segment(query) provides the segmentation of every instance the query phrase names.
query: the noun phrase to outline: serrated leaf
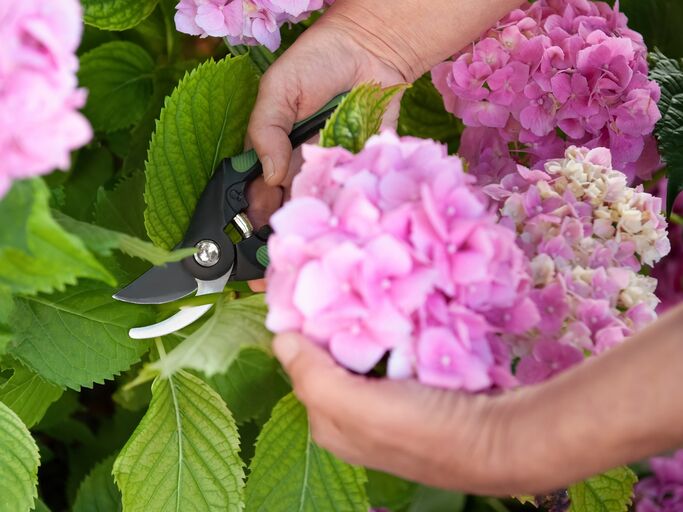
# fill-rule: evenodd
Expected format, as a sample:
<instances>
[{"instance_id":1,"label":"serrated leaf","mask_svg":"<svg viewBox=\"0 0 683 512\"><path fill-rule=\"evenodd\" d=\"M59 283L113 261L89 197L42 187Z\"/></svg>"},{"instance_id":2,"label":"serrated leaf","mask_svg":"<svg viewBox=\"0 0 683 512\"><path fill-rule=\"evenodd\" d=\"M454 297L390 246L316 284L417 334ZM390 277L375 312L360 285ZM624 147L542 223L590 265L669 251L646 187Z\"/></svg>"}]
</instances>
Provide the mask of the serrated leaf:
<instances>
[{"instance_id":1,"label":"serrated leaf","mask_svg":"<svg viewBox=\"0 0 683 512\"><path fill-rule=\"evenodd\" d=\"M166 102L150 144L146 166L145 213L145 224L149 237L156 245L169 249L173 247L183 238L198 199L218 163L223 159L239 152L243 146L243 140L249 116L257 91L257 74L251 62L247 57L225 58L221 62L207 61L194 70L183 79Z\"/></svg>"},{"instance_id":2,"label":"serrated leaf","mask_svg":"<svg viewBox=\"0 0 683 512\"><path fill-rule=\"evenodd\" d=\"M234 511L241 511L243 504L243 464L239 456L239 441L235 422L221 398L208 385L192 375L182 372L168 379L157 379L152 387L153 395L148 412L117 458L113 469L114 477L123 497L123 509L129 512L165 512L169 510Z\"/></svg>"},{"instance_id":3,"label":"serrated leaf","mask_svg":"<svg viewBox=\"0 0 683 512\"><path fill-rule=\"evenodd\" d=\"M78 278L91 278L106 282L113 286L115 281L110 273L93 257L80 240L63 230L52 217L49 207L49 192L42 180L37 179L26 182L30 187L33 198L32 211L27 221L28 237L28 253L13 247L0 248L0 288L8 288L15 293L31 294L56 290L63 290L66 285L75 284Z\"/></svg>"},{"instance_id":4,"label":"serrated leaf","mask_svg":"<svg viewBox=\"0 0 683 512\"><path fill-rule=\"evenodd\" d=\"M84 54L80 60L79 83L89 91L87 103L84 112L96 130L110 132L129 127L137 123L143 116L152 93L154 62L151 57L142 47L127 41L117 41L104 44Z\"/></svg>"},{"instance_id":5,"label":"serrated leaf","mask_svg":"<svg viewBox=\"0 0 683 512\"><path fill-rule=\"evenodd\" d=\"M63 392L61 388L44 380L33 371L17 362L9 364L2 364L3 368L10 368L13 372L9 380L0 386L0 401L4 403L14 411L28 428L32 427L42 419L50 405L61 397Z\"/></svg>"},{"instance_id":6,"label":"serrated leaf","mask_svg":"<svg viewBox=\"0 0 683 512\"><path fill-rule=\"evenodd\" d=\"M403 510L410 503L418 489L418 485L389 474L372 470L367 470L367 479L366 488L371 505L375 508L385 508L391 510Z\"/></svg>"},{"instance_id":7,"label":"serrated leaf","mask_svg":"<svg viewBox=\"0 0 683 512\"><path fill-rule=\"evenodd\" d=\"M324 147L340 146L352 152L357 153L362 149L369 138L379 131L384 114L390 102L394 96L405 89L406 85L401 84L384 88L377 84L370 83L358 86L349 93L340 104L327 122L321 133L320 145Z\"/></svg>"},{"instance_id":8,"label":"serrated leaf","mask_svg":"<svg viewBox=\"0 0 683 512\"><path fill-rule=\"evenodd\" d=\"M84 10L84 20L86 24L105 30L119 31L128 29L134 27L150 15L156 7L158 0L81 0Z\"/></svg>"},{"instance_id":9,"label":"serrated leaf","mask_svg":"<svg viewBox=\"0 0 683 512\"><path fill-rule=\"evenodd\" d=\"M143 173L139 172L117 183L112 190L99 189L97 193L97 199L95 207L95 221L98 225L136 237L142 240L148 239L144 224L144 210L145 206L143 197L145 185L145 178Z\"/></svg>"},{"instance_id":10,"label":"serrated leaf","mask_svg":"<svg viewBox=\"0 0 683 512\"><path fill-rule=\"evenodd\" d=\"M405 93L402 99L397 131L401 135L432 139L447 144L450 153L455 153L458 148L463 126L459 120L445 109L442 97L432 83L429 72L416 81Z\"/></svg>"},{"instance_id":11,"label":"serrated leaf","mask_svg":"<svg viewBox=\"0 0 683 512\"><path fill-rule=\"evenodd\" d=\"M269 346L272 336L265 326L266 307L263 294L259 294L242 299L232 300L228 297L221 297L215 306L215 312L204 325L189 336L165 357L147 367L150 370L157 372L163 377L170 376L182 369L191 369L201 371L209 376L226 371L238 355L242 347L249 345L256 345L264 348Z\"/></svg>"},{"instance_id":12,"label":"serrated leaf","mask_svg":"<svg viewBox=\"0 0 683 512\"><path fill-rule=\"evenodd\" d=\"M293 394L289 394L275 406L271 419L267 422L258 438L255 455L250 465L251 472L246 486L246 511L291 512L317 512L327 510L342 510L346 512L368 512L369 505L364 486L366 479L364 469L346 464L312 442L306 411Z\"/></svg>"},{"instance_id":13,"label":"serrated leaf","mask_svg":"<svg viewBox=\"0 0 683 512\"><path fill-rule=\"evenodd\" d=\"M149 348L148 342L132 340L128 337L128 330L132 327L154 322L154 315L151 309L143 306L118 302L111 298L113 290L91 282L70 288L63 293L19 298L11 319L16 332L7 351L36 371L40 376L57 385L78 389L82 386L91 387L93 383L100 383L133 366Z\"/></svg>"},{"instance_id":14,"label":"serrated leaf","mask_svg":"<svg viewBox=\"0 0 683 512\"><path fill-rule=\"evenodd\" d=\"M17 512L28 511L33 508L34 501L37 496L37 473L39 462L38 448L26 427L12 410L4 404L0 402L0 512Z\"/></svg>"},{"instance_id":15,"label":"serrated leaf","mask_svg":"<svg viewBox=\"0 0 683 512\"><path fill-rule=\"evenodd\" d=\"M633 493L633 488L637 480L636 475L627 467L619 467L572 486L568 490L571 503L569 512L626 512L631 504Z\"/></svg>"},{"instance_id":16,"label":"serrated leaf","mask_svg":"<svg viewBox=\"0 0 683 512\"><path fill-rule=\"evenodd\" d=\"M116 456L111 456L95 466L82 482L77 493L72 512L118 512L122 510L121 505L121 495L114 482L112 471L113 466Z\"/></svg>"},{"instance_id":17,"label":"serrated leaf","mask_svg":"<svg viewBox=\"0 0 683 512\"><path fill-rule=\"evenodd\" d=\"M3 219L3 227L0 231L0 249L9 247L13 247L23 251L28 251L28 221L32 213L35 200L33 187L31 183L27 181L17 181L13 185L8 193L0 201L0 219Z\"/></svg>"},{"instance_id":18,"label":"serrated leaf","mask_svg":"<svg viewBox=\"0 0 683 512\"><path fill-rule=\"evenodd\" d=\"M63 205L58 206L60 210L69 215L80 220L91 220L94 203L92 199L99 188L114 177L114 159L112 153L105 148L83 148L78 154L73 170L61 189L63 193Z\"/></svg>"}]
</instances>

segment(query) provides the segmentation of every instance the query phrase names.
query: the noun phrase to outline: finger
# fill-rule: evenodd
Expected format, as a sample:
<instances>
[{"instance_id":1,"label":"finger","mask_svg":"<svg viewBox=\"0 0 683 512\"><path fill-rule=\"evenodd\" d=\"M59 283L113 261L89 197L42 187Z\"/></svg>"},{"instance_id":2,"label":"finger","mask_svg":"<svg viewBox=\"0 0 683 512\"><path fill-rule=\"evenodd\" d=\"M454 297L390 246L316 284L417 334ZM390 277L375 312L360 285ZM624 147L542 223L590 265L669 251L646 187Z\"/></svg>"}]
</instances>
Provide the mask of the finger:
<instances>
[{"instance_id":1,"label":"finger","mask_svg":"<svg viewBox=\"0 0 683 512\"><path fill-rule=\"evenodd\" d=\"M248 285L253 292L259 293L264 292L266 291L267 283L265 279L260 279L256 280L252 280L248 281Z\"/></svg>"},{"instance_id":2,"label":"finger","mask_svg":"<svg viewBox=\"0 0 683 512\"><path fill-rule=\"evenodd\" d=\"M249 205L247 212L249 218L255 229L257 230L268 223L271 215L282 205L284 193L282 187L273 187L266 184L263 178L259 177L252 182L247 189L247 198Z\"/></svg>"}]
</instances>

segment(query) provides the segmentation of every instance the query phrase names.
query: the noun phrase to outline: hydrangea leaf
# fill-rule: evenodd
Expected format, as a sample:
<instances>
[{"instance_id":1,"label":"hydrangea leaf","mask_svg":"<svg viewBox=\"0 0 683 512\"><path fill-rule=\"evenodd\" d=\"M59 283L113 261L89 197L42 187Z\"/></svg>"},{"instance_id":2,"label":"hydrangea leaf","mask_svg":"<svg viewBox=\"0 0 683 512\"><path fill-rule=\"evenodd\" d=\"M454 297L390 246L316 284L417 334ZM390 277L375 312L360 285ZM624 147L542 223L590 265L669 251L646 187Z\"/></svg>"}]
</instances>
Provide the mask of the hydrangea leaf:
<instances>
[{"instance_id":1,"label":"hydrangea leaf","mask_svg":"<svg viewBox=\"0 0 683 512\"><path fill-rule=\"evenodd\" d=\"M219 62L207 61L185 76L166 102L150 144L145 172L147 178L145 196L147 207L145 214L145 223L149 237L157 245L169 249L175 246L183 237L198 199L218 163L223 159L238 153L242 148L249 115L255 99L258 83L256 71L248 57L227 58Z\"/></svg>"},{"instance_id":2,"label":"hydrangea leaf","mask_svg":"<svg viewBox=\"0 0 683 512\"><path fill-rule=\"evenodd\" d=\"M362 149L368 139L379 131L383 117L389 104L394 96L405 89L406 85L401 84L385 88L373 83L360 85L351 91L340 104L327 122L321 133L320 145L324 147L340 146L352 152L357 153Z\"/></svg>"},{"instance_id":3,"label":"hydrangea leaf","mask_svg":"<svg viewBox=\"0 0 683 512\"><path fill-rule=\"evenodd\" d=\"M94 26L100 29L114 31L121 31L134 27L150 15L156 7L158 0L81 0L84 10L84 20L86 24Z\"/></svg>"},{"instance_id":4,"label":"hydrangea leaf","mask_svg":"<svg viewBox=\"0 0 683 512\"><path fill-rule=\"evenodd\" d=\"M117 41L104 44L84 54L80 60L79 83L89 91L87 103L83 111L92 123L94 130L111 132L132 126L140 120L144 113L152 93L154 62L151 56L139 45L126 41Z\"/></svg>"},{"instance_id":5,"label":"hydrangea leaf","mask_svg":"<svg viewBox=\"0 0 683 512\"><path fill-rule=\"evenodd\" d=\"M216 303L213 315L198 329L189 336L165 357L147 367L148 371L158 372L162 377L167 377L182 369L191 369L200 371L209 376L226 371L234 361L243 346L250 345L268 347L273 335L265 328L266 307L263 294L257 294L238 300L233 300L229 297L223 297Z\"/></svg>"},{"instance_id":6,"label":"hydrangea leaf","mask_svg":"<svg viewBox=\"0 0 683 512\"><path fill-rule=\"evenodd\" d=\"M39 455L38 448L26 427L21 420L7 405L0 403L0 512L15 512L28 511L33 508L34 502L37 495L37 472L39 464Z\"/></svg>"},{"instance_id":7,"label":"hydrangea leaf","mask_svg":"<svg viewBox=\"0 0 683 512\"><path fill-rule=\"evenodd\" d=\"M0 247L0 287L8 288L15 293L31 294L56 290L63 290L66 285L75 284L78 278L90 278L106 282L113 286L115 281L111 274L99 263L78 238L64 231L52 217L49 207L49 191L41 180L36 179L25 182L33 198L32 210L26 223L28 234L28 252L14 247Z\"/></svg>"},{"instance_id":8,"label":"hydrangea leaf","mask_svg":"<svg viewBox=\"0 0 683 512\"><path fill-rule=\"evenodd\" d=\"M442 97L432 83L430 74L426 74L416 81L405 93L402 99L397 131L401 135L432 139L447 144L450 153L455 153L458 149L460 137L463 129L462 123L445 109Z\"/></svg>"},{"instance_id":9,"label":"hydrangea leaf","mask_svg":"<svg viewBox=\"0 0 683 512\"><path fill-rule=\"evenodd\" d=\"M122 493L123 509L129 512L162 512L173 510L241 511L243 507L243 464L239 456L239 442L236 424L230 412L218 394L200 379L185 372L181 372L167 379L157 379L152 386L153 397L147 413L117 458L113 470L115 480Z\"/></svg>"},{"instance_id":10,"label":"hydrangea leaf","mask_svg":"<svg viewBox=\"0 0 683 512\"><path fill-rule=\"evenodd\" d=\"M71 512L117 512L121 510L121 495L114 482L112 471L113 466L116 456L111 456L106 459L95 466L80 484L73 507Z\"/></svg>"},{"instance_id":11,"label":"hydrangea leaf","mask_svg":"<svg viewBox=\"0 0 683 512\"><path fill-rule=\"evenodd\" d=\"M51 512L50 510L40 498L37 498L35 502L34 508L31 510L34 512Z\"/></svg>"},{"instance_id":12,"label":"hydrangea leaf","mask_svg":"<svg viewBox=\"0 0 683 512\"><path fill-rule=\"evenodd\" d=\"M60 387L46 381L30 369L15 361L8 365L3 363L2 367L11 369L13 373L9 379L0 386L0 402L4 403L14 411L28 428L32 427L42 419L49 406L61 396L63 391Z\"/></svg>"},{"instance_id":13,"label":"hydrangea leaf","mask_svg":"<svg viewBox=\"0 0 683 512\"><path fill-rule=\"evenodd\" d=\"M208 383L219 393L228 406L238 423L242 423L251 419L260 418L269 413L278 400L288 393L290 388L279 371L280 367L276 359L262 349L251 347L244 347L225 373L219 373L207 379Z\"/></svg>"},{"instance_id":14,"label":"hydrangea leaf","mask_svg":"<svg viewBox=\"0 0 683 512\"><path fill-rule=\"evenodd\" d=\"M34 187L30 181L17 181L13 185L9 192L0 202L0 219L3 219L3 227L0 231L0 250L10 247L16 248L25 252L29 251L28 244L28 221L32 214L35 200Z\"/></svg>"},{"instance_id":15,"label":"hydrangea leaf","mask_svg":"<svg viewBox=\"0 0 683 512\"><path fill-rule=\"evenodd\" d=\"M115 185L113 189L107 190L100 188L97 193L94 219L98 225L136 237L142 240L148 239L144 224L144 212L145 206L143 197L145 185L145 176L141 171L124 179Z\"/></svg>"},{"instance_id":16,"label":"hydrangea leaf","mask_svg":"<svg viewBox=\"0 0 683 512\"><path fill-rule=\"evenodd\" d=\"M62 293L17 299L11 322L15 329L15 334L8 348L9 353L34 370L43 378L57 385L77 389L82 386L91 387L93 383L100 383L127 369L139 360L149 347L149 343L131 340L128 336L128 331L131 327L152 323L156 317L151 309L143 306L118 302L111 298L113 289L87 281L77 287L71 287Z\"/></svg>"},{"instance_id":17,"label":"hydrangea leaf","mask_svg":"<svg viewBox=\"0 0 683 512\"><path fill-rule=\"evenodd\" d=\"M683 68L680 61L668 58L656 50L650 57L654 64L651 70L651 78L657 81L661 89L661 98L658 106L661 112L662 117L655 128L661 154L667 165L668 184L667 197L667 214L671 213L676 198L683 189L683 148L680 143L683 138Z\"/></svg>"},{"instance_id":18,"label":"hydrangea leaf","mask_svg":"<svg viewBox=\"0 0 683 512\"><path fill-rule=\"evenodd\" d=\"M434 488L426 486L419 486L407 511L408 512L441 512L447 510L450 512L461 512L465 510L467 498L464 494ZM491 507L487 507L483 510L496 510ZM475 504L475 511L479 509Z\"/></svg>"},{"instance_id":19,"label":"hydrangea leaf","mask_svg":"<svg viewBox=\"0 0 683 512\"><path fill-rule=\"evenodd\" d=\"M619 0L619 10L627 15L629 28L643 35L648 48L658 48L670 56L683 57L683 40L680 36L680 28L683 24L683 3L678 0Z\"/></svg>"},{"instance_id":20,"label":"hydrangea leaf","mask_svg":"<svg viewBox=\"0 0 683 512\"><path fill-rule=\"evenodd\" d=\"M371 470L367 470L367 480L366 488L372 507L377 508L386 508L390 510L403 510L409 505L418 488L417 484L402 479L382 472Z\"/></svg>"},{"instance_id":21,"label":"hydrangea leaf","mask_svg":"<svg viewBox=\"0 0 683 512\"><path fill-rule=\"evenodd\" d=\"M569 512L626 512L632 503L633 489L638 477L627 467L619 467L572 486L568 489L571 502Z\"/></svg>"},{"instance_id":22,"label":"hydrangea leaf","mask_svg":"<svg viewBox=\"0 0 683 512\"><path fill-rule=\"evenodd\" d=\"M75 218L88 221L92 219L94 204L92 200L100 187L113 178L115 172L114 165L114 158L111 152L104 147L85 148L78 152L74 167L68 179L62 188L64 195L64 204L58 208L68 215Z\"/></svg>"},{"instance_id":23,"label":"hydrangea leaf","mask_svg":"<svg viewBox=\"0 0 683 512\"><path fill-rule=\"evenodd\" d=\"M255 455L250 465L251 472L246 487L246 511L291 512L316 512L324 510L343 510L347 512L367 512L370 506L364 488L366 478L365 471L361 468L348 465L314 444L312 440L305 408L296 399L293 394L289 394L275 406L271 418L265 425L258 438Z\"/></svg>"}]
</instances>

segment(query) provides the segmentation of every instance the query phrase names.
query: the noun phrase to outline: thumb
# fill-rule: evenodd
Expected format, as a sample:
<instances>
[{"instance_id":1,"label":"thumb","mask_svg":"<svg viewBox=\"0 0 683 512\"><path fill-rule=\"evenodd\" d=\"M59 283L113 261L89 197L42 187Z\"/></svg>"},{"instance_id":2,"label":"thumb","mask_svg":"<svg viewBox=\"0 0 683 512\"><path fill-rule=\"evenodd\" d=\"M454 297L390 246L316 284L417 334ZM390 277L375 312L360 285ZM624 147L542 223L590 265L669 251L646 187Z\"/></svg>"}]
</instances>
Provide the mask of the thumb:
<instances>
[{"instance_id":1,"label":"thumb","mask_svg":"<svg viewBox=\"0 0 683 512\"><path fill-rule=\"evenodd\" d=\"M295 380L300 379L306 372L315 371L324 371L331 368L339 368L329 354L313 342L296 333L284 333L276 336L273 343L273 350L276 356L289 375Z\"/></svg>"}]
</instances>

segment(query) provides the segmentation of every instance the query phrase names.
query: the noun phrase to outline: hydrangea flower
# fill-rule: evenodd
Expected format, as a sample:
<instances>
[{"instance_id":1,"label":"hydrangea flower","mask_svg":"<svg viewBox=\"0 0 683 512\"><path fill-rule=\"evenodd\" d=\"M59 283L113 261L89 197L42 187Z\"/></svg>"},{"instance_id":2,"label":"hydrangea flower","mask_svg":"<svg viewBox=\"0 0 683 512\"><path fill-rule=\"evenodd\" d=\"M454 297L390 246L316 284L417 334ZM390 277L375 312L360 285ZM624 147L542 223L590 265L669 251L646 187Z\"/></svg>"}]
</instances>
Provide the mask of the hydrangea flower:
<instances>
[{"instance_id":1,"label":"hydrangea flower","mask_svg":"<svg viewBox=\"0 0 683 512\"><path fill-rule=\"evenodd\" d=\"M613 169L610 152L604 148L593 149L569 147L563 159L547 161L544 172L519 166L518 172L504 177L500 185L489 185L484 189L493 197L501 201L502 222L511 225L518 233L518 243L530 260L533 285L530 295L540 314L540 321L533 329L520 335L508 334L505 339L513 348L513 353L521 358L516 375L522 383L539 382L581 361L584 353L597 354L610 348L654 319L658 301L654 293L657 280L639 273L643 265L652 266L670 251L660 198L643 191L642 187L628 187L626 175Z\"/></svg>"},{"instance_id":2,"label":"hydrangea flower","mask_svg":"<svg viewBox=\"0 0 683 512\"><path fill-rule=\"evenodd\" d=\"M8 190L13 180L48 173L56 168L68 169L70 165L70 152L88 142L93 135L86 119L76 110L84 105L86 97L85 91L77 88L76 74L78 62L75 52L79 44L82 30L80 3L76 0L57 0L51 1L28 0L20 2L0 2L0 124L0 198Z\"/></svg>"},{"instance_id":3,"label":"hydrangea flower","mask_svg":"<svg viewBox=\"0 0 683 512\"><path fill-rule=\"evenodd\" d=\"M510 356L499 339L501 332L527 332L539 318L534 302L528 297L530 278L524 253L515 245L515 232L499 224L483 193L472 184L473 178L464 173L460 158L448 156L445 147L432 141L398 137L389 130L371 139L357 156L341 148L304 147L305 164L293 184L292 199L270 219L275 234L270 238L267 301L270 307L266 325L274 332L298 331L327 348L340 365L365 374L387 355L389 378L416 377L427 384L473 391L515 384L510 372Z\"/></svg>"},{"instance_id":4,"label":"hydrangea flower","mask_svg":"<svg viewBox=\"0 0 683 512\"><path fill-rule=\"evenodd\" d=\"M333 0L179 0L175 17L176 26L179 31L192 35L222 37L226 37L231 44L263 45L274 52L281 44L280 27L286 23L295 23L308 17L311 13L331 4Z\"/></svg>"},{"instance_id":5,"label":"hydrangea flower","mask_svg":"<svg viewBox=\"0 0 683 512\"><path fill-rule=\"evenodd\" d=\"M636 175L645 179L660 164L652 132L660 115L657 105L660 95L659 85L648 79L647 50L641 35L629 29L626 16L606 3L583 0L538 0L512 12L481 37L479 41L456 55L453 60L436 66L432 71L434 83L442 95L447 109L462 119L466 127L462 140L461 153L483 184L495 182L515 169L512 161L533 166L558 156L567 146L607 147L612 150L615 166L632 178Z\"/></svg>"},{"instance_id":6,"label":"hydrangea flower","mask_svg":"<svg viewBox=\"0 0 683 512\"><path fill-rule=\"evenodd\" d=\"M650 467L655 475L643 479L635 485L635 512L675 512L683 510L683 450L680 450L670 457L657 457L650 460Z\"/></svg>"}]
</instances>

